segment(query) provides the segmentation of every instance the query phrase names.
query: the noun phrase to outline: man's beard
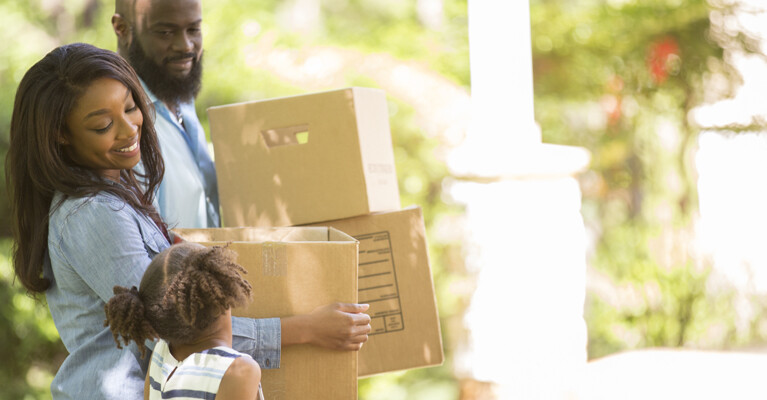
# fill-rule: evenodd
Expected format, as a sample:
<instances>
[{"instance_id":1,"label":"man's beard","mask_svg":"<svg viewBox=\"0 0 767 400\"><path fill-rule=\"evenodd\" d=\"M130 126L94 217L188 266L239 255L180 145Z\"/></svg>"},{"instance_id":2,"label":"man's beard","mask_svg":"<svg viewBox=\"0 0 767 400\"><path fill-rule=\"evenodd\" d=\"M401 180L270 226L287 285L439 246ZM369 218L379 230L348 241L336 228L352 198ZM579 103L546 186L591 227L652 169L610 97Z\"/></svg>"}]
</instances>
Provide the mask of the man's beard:
<instances>
[{"instance_id":1,"label":"man's beard","mask_svg":"<svg viewBox=\"0 0 767 400\"><path fill-rule=\"evenodd\" d=\"M177 77L171 74L162 66L149 59L136 38L134 37L128 50L127 59L139 76L145 83L151 92L161 101L172 104L187 103L193 101L201 89L202 61L202 53L198 60L193 53L181 54L178 58L193 57L192 67L188 75L184 77ZM162 63L166 63L173 60L166 57Z\"/></svg>"}]
</instances>

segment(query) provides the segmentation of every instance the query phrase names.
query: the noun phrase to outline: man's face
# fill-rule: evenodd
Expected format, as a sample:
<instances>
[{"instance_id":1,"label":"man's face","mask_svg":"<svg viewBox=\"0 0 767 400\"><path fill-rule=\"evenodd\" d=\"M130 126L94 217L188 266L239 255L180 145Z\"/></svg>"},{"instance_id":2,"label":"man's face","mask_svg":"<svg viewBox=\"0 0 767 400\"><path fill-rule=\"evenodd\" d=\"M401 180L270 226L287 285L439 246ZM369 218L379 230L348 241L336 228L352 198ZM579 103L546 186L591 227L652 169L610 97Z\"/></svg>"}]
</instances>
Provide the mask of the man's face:
<instances>
[{"instance_id":1,"label":"man's face","mask_svg":"<svg viewBox=\"0 0 767 400\"><path fill-rule=\"evenodd\" d=\"M199 90L199 84L201 73L202 45L201 24L202 23L200 0L138 0L136 4L136 12L132 30L132 38L127 57L139 75L147 84L152 92L162 100L174 102L192 100Z\"/></svg>"}]
</instances>

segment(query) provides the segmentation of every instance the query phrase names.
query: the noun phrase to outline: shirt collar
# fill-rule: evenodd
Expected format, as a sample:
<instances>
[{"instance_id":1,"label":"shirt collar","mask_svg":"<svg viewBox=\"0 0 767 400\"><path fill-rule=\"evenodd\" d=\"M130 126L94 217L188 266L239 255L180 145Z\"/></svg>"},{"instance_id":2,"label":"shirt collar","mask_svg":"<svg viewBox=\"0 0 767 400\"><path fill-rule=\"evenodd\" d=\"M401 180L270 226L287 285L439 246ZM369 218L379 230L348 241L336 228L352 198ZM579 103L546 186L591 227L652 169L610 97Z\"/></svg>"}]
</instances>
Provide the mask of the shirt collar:
<instances>
[{"instance_id":1,"label":"shirt collar","mask_svg":"<svg viewBox=\"0 0 767 400\"><path fill-rule=\"evenodd\" d=\"M151 102L156 105L159 103L164 105L164 103L157 98L154 94L148 87L144 81L139 76L139 81L146 94L150 101Z\"/></svg>"}]
</instances>

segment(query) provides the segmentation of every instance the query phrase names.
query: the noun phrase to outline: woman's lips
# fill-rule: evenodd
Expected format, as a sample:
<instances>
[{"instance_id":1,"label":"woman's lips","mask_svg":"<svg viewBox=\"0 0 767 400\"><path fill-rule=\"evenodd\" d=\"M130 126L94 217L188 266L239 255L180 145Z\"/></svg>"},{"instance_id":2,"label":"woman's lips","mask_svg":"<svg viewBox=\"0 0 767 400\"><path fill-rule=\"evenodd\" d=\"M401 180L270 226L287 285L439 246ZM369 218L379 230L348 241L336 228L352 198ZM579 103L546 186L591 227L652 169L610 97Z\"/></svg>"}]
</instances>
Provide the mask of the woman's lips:
<instances>
[{"instance_id":1,"label":"woman's lips","mask_svg":"<svg viewBox=\"0 0 767 400\"><path fill-rule=\"evenodd\" d=\"M123 148L115 150L115 151L123 153L127 153L137 149L138 145L138 141L137 141L133 143L133 144Z\"/></svg>"}]
</instances>

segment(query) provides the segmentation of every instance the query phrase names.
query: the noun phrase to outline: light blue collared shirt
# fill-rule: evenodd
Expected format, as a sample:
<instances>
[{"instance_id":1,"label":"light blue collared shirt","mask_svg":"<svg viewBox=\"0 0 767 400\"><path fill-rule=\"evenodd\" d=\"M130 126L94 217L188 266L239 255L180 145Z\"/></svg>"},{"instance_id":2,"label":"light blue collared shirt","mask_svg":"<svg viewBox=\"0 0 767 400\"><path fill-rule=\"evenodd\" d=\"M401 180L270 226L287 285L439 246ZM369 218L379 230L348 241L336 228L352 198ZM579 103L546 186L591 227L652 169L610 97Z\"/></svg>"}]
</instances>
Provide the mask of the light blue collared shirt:
<instances>
[{"instance_id":1,"label":"light blue collared shirt","mask_svg":"<svg viewBox=\"0 0 767 400\"><path fill-rule=\"evenodd\" d=\"M104 326L104 305L112 297L115 284L126 287L139 286L142 276L152 257L169 246L167 239L153 221L112 194L102 192L90 198L68 198L56 208L62 196L59 192L54 196L49 223L48 256L43 275L51 281L51 286L46 292L46 299L54 321L63 342L70 354L59 369L51 386L53 399L107 399L136 400L143 399L144 380L148 360L141 360L135 342L118 350L109 328ZM237 350L249 354L264 368L278 368L280 363L281 332L279 318L261 319L233 318L233 347Z\"/></svg>"},{"instance_id":2,"label":"light blue collared shirt","mask_svg":"<svg viewBox=\"0 0 767 400\"><path fill-rule=\"evenodd\" d=\"M156 113L154 122L165 166L165 174L157 192L155 205L163 219L171 228L207 228L220 226L219 203L215 167L208 151L208 146L204 131L196 114L194 103L185 103L180 105L183 121L183 126L177 122L163 102L156 97L142 80L142 85L154 107Z\"/></svg>"}]
</instances>

